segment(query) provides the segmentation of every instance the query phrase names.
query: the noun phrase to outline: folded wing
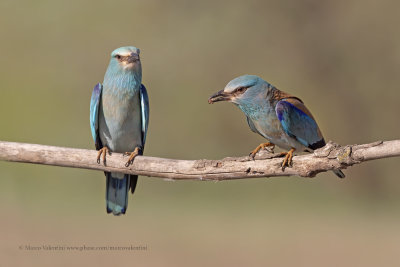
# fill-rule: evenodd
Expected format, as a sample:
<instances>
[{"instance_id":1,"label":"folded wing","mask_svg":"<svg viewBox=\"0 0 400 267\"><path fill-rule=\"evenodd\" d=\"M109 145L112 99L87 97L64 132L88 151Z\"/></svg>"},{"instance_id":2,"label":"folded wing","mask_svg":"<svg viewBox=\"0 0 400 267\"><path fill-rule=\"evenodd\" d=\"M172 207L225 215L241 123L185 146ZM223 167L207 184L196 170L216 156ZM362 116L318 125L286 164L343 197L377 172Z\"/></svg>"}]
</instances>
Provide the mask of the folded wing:
<instances>
[{"instance_id":1,"label":"folded wing","mask_svg":"<svg viewBox=\"0 0 400 267\"><path fill-rule=\"evenodd\" d=\"M325 142L323 137L316 122L310 112L300 100L296 98L286 98L281 100L277 103L275 108L276 114L280 122L285 133L294 138L303 145L308 148L314 150L324 146Z\"/></svg>"},{"instance_id":2,"label":"folded wing","mask_svg":"<svg viewBox=\"0 0 400 267\"><path fill-rule=\"evenodd\" d=\"M90 105L90 124L92 136L95 143L95 146L97 150L101 149L103 146L100 139L99 132L99 118L98 118L100 102L101 98L102 90L103 87L101 83L98 83L94 88L92 93Z\"/></svg>"}]
</instances>

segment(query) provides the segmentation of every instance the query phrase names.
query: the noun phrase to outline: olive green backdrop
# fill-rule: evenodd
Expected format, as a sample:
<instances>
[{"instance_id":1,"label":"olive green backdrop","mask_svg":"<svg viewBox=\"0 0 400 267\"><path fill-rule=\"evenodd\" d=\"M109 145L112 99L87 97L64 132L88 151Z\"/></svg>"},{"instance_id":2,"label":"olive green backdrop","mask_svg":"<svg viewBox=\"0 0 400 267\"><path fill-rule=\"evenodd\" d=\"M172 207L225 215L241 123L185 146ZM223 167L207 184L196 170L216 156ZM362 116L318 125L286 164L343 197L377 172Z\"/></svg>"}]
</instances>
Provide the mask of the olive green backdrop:
<instances>
[{"instance_id":1,"label":"olive green backdrop","mask_svg":"<svg viewBox=\"0 0 400 267\"><path fill-rule=\"evenodd\" d=\"M143 82L148 89L151 109L149 130L145 155L183 159L218 158L244 155L264 140L250 131L241 111L230 103L207 104L207 98L235 77L244 74L257 74L277 87L302 98L316 118L326 139L343 144L362 143L399 138L400 30L399 1L383 1L210 1L21 1L1 0L0 5L0 140L83 148L94 148L89 125L89 103L93 85L102 81L112 49L132 44L140 48L143 67ZM399 158L368 162L345 171L347 178L339 181L332 173L321 174L312 180L294 177L217 182L170 182L141 176L134 196L130 196L127 216L113 217L105 213L105 179L102 172L45 166L0 162L0 266L79 266L185 266L398 266L400 262L400 185L398 170ZM25 249L29 246L147 246L147 251L34 251Z\"/></svg>"}]
</instances>

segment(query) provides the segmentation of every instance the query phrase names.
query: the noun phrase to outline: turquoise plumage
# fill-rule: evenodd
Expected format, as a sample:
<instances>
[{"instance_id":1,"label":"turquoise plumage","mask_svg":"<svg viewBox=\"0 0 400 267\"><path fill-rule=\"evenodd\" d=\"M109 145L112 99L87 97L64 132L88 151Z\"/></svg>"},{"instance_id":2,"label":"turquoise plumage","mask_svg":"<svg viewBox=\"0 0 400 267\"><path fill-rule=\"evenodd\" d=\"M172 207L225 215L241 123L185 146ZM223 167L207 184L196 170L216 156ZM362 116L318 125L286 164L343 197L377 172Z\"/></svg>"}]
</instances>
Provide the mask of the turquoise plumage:
<instances>
[{"instance_id":1,"label":"turquoise plumage","mask_svg":"<svg viewBox=\"0 0 400 267\"><path fill-rule=\"evenodd\" d=\"M310 112L299 98L279 90L259 77L254 75L245 75L236 78L229 82L224 89L216 93L209 98L209 103L221 101L230 101L239 107L247 117L247 121L251 130L266 138L269 142L261 144L249 154L254 157L259 150L268 147L278 146L289 151L281 154L286 155L282 165L282 169L291 164L294 151L302 151L309 152L322 147L326 144L321 132L315 120ZM345 177L341 170L335 169L334 172L340 179Z\"/></svg>"},{"instance_id":2,"label":"turquoise plumage","mask_svg":"<svg viewBox=\"0 0 400 267\"><path fill-rule=\"evenodd\" d=\"M126 165L128 166L134 159L138 155L142 155L146 139L149 119L149 103L146 88L141 83L142 75L141 64L139 55L140 51L135 47L130 46L116 49L112 52L110 62L104 78L103 84L97 84L93 89L90 106L90 124L92 136L95 143L96 148L99 152L97 160L100 163L101 154L105 164L107 152L113 152L126 153L130 155ZM106 178L106 201L107 213L112 213L115 215L125 214L127 206L129 188L133 194L137 181L137 176L120 173L115 173L105 172Z\"/></svg>"},{"instance_id":3,"label":"turquoise plumage","mask_svg":"<svg viewBox=\"0 0 400 267\"><path fill-rule=\"evenodd\" d=\"M295 139L299 142L304 146L308 148L313 150L317 148L321 147L320 143L326 144L324 140L316 122L312 117L304 112L306 109L302 102L296 99L289 99L296 103L294 104L290 103L288 98L277 102L275 109L277 117L281 123L283 129L286 134Z\"/></svg>"}]
</instances>

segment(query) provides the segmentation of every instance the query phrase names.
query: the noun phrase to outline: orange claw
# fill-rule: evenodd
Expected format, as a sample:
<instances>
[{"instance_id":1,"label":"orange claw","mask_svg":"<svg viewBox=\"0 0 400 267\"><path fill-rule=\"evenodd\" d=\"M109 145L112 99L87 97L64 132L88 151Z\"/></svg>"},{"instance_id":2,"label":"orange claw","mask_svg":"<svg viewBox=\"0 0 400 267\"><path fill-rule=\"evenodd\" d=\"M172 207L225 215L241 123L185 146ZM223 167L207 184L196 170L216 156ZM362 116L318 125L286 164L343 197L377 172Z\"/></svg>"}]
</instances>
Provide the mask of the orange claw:
<instances>
[{"instance_id":1,"label":"orange claw","mask_svg":"<svg viewBox=\"0 0 400 267\"><path fill-rule=\"evenodd\" d=\"M97 163L100 164L100 158L103 153L103 157L102 157L104 165L106 162L106 154L109 153L110 153L108 147L104 146L106 147L101 148L98 152L97 159Z\"/></svg>"},{"instance_id":2,"label":"orange claw","mask_svg":"<svg viewBox=\"0 0 400 267\"><path fill-rule=\"evenodd\" d=\"M267 147L273 147L271 148L272 154L275 146L275 144L268 142L267 143L263 143L256 147L249 155L253 160L255 156L259 151L259 150L264 149Z\"/></svg>"},{"instance_id":3,"label":"orange claw","mask_svg":"<svg viewBox=\"0 0 400 267\"><path fill-rule=\"evenodd\" d=\"M282 165L282 170L283 172L286 166L288 166L286 167L292 166L293 161L292 161L294 150L295 152L295 148L291 148L288 152L283 152L279 155L281 156L285 156L284 160L283 161L281 167Z\"/></svg>"},{"instance_id":4,"label":"orange claw","mask_svg":"<svg viewBox=\"0 0 400 267\"><path fill-rule=\"evenodd\" d=\"M124 165L127 167L131 164L133 163L134 159L138 154L139 156L140 148L138 147L136 147L133 152L126 152L123 154L128 155L129 155L129 158L126 164Z\"/></svg>"}]
</instances>

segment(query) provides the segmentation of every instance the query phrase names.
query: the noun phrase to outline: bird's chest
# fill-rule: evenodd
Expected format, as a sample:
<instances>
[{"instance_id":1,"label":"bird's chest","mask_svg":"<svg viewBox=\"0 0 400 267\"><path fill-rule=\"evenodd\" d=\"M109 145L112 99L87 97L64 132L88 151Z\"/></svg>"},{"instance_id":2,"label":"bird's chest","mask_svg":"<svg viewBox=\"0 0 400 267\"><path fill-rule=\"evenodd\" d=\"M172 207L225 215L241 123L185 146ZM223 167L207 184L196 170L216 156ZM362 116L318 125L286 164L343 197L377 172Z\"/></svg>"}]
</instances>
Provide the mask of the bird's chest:
<instances>
[{"instance_id":1,"label":"bird's chest","mask_svg":"<svg viewBox=\"0 0 400 267\"><path fill-rule=\"evenodd\" d=\"M139 92L134 93L130 92L121 92L117 94L114 92L109 92L105 91L102 96L102 100L99 113L99 128L100 134L103 144L107 145L112 151L123 152L133 150L135 146L141 145L141 113Z\"/></svg>"},{"instance_id":2,"label":"bird's chest","mask_svg":"<svg viewBox=\"0 0 400 267\"><path fill-rule=\"evenodd\" d=\"M266 106L259 105L255 106L246 106L240 107L244 112L252 121L257 130L265 137L268 138L278 135L281 131L281 125L279 119L277 118L275 110L270 106Z\"/></svg>"},{"instance_id":3,"label":"bird's chest","mask_svg":"<svg viewBox=\"0 0 400 267\"><path fill-rule=\"evenodd\" d=\"M281 124L279 120L276 115L275 111L269 111L262 113L257 116L254 117L253 122L257 130L270 140L278 138L282 135L282 129Z\"/></svg>"},{"instance_id":4,"label":"bird's chest","mask_svg":"<svg viewBox=\"0 0 400 267\"><path fill-rule=\"evenodd\" d=\"M241 108L249 119L251 119L253 124L256 129L260 134L271 142L283 148L286 148L288 143L287 136L283 131L281 123L278 118L276 114L275 109L268 105L259 105L255 107L241 107Z\"/></svg>"},{"instance_id":5,"label":"bird's chest","mask_svg":"<svg viewBox=\"0 0 400 267\"><path fill-rule=\"evenodd\" d=\"M135 114L139 113L140 109L139 101L139 97L138 93L134 94L123 93L119 95L112 93L107 93L105 92L102 97L102 101L101 106L103 109L104 116L106 120L110 120L110 124L112 120L112 122L119 126L122 126L129 122L130 124L130 119L134 118Z\"/></svg>"}]
</instances>

